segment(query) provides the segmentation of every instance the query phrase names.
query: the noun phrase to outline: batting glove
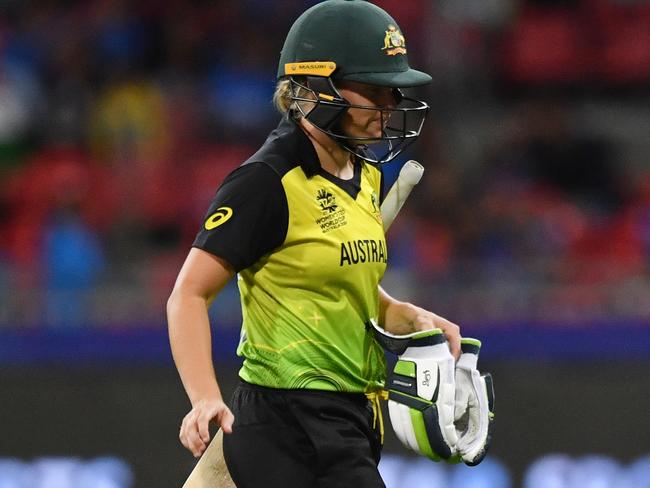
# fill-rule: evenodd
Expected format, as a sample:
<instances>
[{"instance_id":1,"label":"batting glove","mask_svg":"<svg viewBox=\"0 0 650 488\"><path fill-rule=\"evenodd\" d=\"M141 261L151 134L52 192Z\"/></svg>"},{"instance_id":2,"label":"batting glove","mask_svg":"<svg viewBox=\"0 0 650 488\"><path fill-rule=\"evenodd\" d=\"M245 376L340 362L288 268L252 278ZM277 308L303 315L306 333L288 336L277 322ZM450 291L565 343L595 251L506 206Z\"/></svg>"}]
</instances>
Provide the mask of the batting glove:
<instances>
[{"instance_id":1,"label":"batting glove","mask_svg":"<svg viewBox=\"0 0 650 488\"><path fill-rule=\"evenodd\" d=\"M462 352L455 369L456 383L454 418L458 440L456 446L459 456L466 465L474 466L480 463L486 455L491 441L494 412L494 394L492 377L489 373L481 374L477 369L477 364L481 343L478 339L465 338L460 341Z\"/></svg>"},{"instance_id":2,"label":"batting glove","mask_svg":"<svg viewBox=\"0 0 650 488\"><path fill-rule=\"evenodd\" d=\"M404 351L400 354L387 383L389 394L388 406L391 423L396 435L406 447L435 461L451 458L455 453L457 434L454 424L454 395L455 389L454 360L441 329L433 329L409 334Z\"/></svg>"}]
</instances>

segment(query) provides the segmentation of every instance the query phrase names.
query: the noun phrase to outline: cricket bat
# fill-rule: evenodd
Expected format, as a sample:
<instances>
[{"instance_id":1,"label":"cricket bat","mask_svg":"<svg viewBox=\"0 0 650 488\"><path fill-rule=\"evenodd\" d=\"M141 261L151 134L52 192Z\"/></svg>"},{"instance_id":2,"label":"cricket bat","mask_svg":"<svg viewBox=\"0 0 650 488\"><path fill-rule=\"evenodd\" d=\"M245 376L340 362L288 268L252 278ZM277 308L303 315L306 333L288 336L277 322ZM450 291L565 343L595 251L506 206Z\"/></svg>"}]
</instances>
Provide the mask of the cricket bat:
<instances>
[{"instance_id":1,"label":"cricket bat","mask_svg":"<svg viewBox=\"0 0 650 488\"><path fill-rule=\"evenodd\" d=\"M420 180L425 169L417 162L413 160L408 160L402 167L397 179L385 197L380 209L385 231L387 231L401 209L411 192L413 188Z\"/></svg>"},{"instance_id":2,"label":"cricket bat","mask_svg":"<svg viewBox=\"0 0 650 488\"><path fill-rule=\"evenodd\" d=\"M223 431L219 429L201 457L188 478L181 488L237 488L230 476L223 454Z\"/></svg>"}]
</instances>

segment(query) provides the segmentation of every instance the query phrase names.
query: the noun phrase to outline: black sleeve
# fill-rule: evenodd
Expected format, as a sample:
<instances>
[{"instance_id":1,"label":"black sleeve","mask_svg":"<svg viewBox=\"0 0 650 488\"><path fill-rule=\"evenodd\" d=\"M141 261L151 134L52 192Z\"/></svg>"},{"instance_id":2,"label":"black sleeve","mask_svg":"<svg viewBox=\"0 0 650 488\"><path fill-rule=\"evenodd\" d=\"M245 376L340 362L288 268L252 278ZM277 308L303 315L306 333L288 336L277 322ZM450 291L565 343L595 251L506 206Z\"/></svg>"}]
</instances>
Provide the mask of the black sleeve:
<instances>
[{"instance_id":1,"label":"black sleeve","mask_svg":"<svg viewBox=\"0 0 650 488\"><path fill-rule=\"evenodd\" d=\"M288 207L285 193L279 175L265 163L255 162L241 166L228 175L219 188L192 246L202 249L227 261L237 272L248 267L284 242L288 226Z\"/></svg>"}]
</instances>

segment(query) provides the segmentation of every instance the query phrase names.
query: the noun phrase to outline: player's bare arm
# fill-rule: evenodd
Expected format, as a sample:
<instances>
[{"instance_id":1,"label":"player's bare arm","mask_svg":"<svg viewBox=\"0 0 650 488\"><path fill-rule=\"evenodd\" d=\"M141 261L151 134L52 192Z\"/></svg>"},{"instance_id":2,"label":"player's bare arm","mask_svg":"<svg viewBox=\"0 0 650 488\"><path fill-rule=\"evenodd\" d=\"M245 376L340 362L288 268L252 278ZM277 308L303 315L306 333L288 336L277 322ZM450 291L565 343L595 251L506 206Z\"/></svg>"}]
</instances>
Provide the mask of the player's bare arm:
<instances>
[{"instance_id":1,"label":"player's bare arm","mask_svg":"<svg viewBox=\"0 0 650 488\"><path fill-rule=\"evenodd\" d=\"M388 332L394 334L401 335L423 330L438 328L442 330L448 342L452 354L457 360L460 355L461 348L460 343L461 338L459 326L444 318L411 303L399 301L389 295L383 288L379 287L379 294L380 314L379 321L381 326Z\"/></svg>"},{"instance_id":2,"label":"player's bare arm","mask_svg":"<svg viewBox=\"0 0 650 488\"><path fill-rule=\"evenodd\" d=\"M223 288L232 277L234 273L226 262L202 250L194 248L190 252L180 272L167 304L167 312L170 341L173 357L192 408L182 421L179 437L183 445L197 457L203 453L210 439L209 426L211 421L216 422L226 433L230 433L234 417L224 402L214 371L211 350L211 336L208 315L208 307L213 297Z\"/></svg>"}]
</instances>

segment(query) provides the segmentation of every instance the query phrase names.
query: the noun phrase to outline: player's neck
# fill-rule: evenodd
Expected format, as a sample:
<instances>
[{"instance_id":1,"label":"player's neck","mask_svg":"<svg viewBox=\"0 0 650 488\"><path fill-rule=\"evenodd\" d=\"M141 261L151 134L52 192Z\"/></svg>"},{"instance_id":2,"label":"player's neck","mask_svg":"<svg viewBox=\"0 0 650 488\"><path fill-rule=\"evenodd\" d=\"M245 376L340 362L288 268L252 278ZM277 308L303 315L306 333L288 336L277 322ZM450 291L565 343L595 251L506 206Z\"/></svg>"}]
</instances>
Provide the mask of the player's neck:
<instances>
[{"instance_id":1,"label":"player's neck","mask_svg":"<svg viewBox=\"0 0 650 488\"><path fill-rule=\"evenodd\" d=\"M308 120L301 119L299 123L311 141L316 151L322 168L329 173L341 179L347 180L353 178L354 174L354 166L351 154L342 147L333 139L313 126Z\"/></svg>"}]
</instances>

